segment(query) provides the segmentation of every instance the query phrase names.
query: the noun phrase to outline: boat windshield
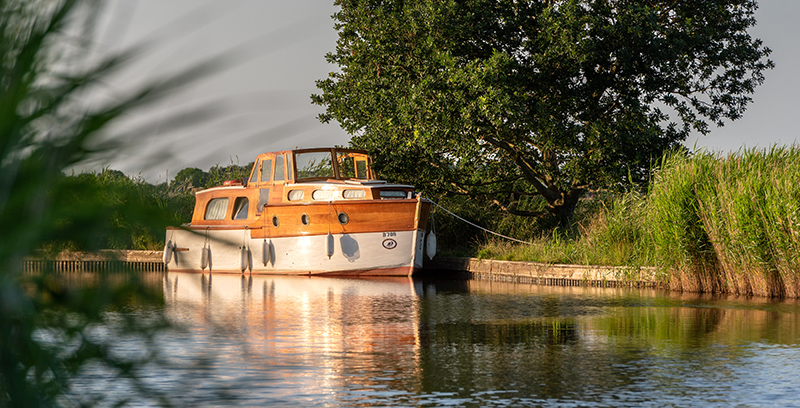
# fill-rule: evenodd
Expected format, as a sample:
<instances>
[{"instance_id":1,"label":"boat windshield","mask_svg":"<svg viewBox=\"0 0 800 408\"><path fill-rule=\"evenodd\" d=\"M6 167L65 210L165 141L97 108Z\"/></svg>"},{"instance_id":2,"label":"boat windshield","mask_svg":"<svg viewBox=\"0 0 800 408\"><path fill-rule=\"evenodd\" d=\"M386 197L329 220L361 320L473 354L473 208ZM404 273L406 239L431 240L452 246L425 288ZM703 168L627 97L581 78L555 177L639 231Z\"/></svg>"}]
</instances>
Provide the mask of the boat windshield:
<instances>
[{"instance_id":1,"label":"boat windshield","mask_svg":"<svg viewBox=\"0 0 800 408\"><path fill-rule=\"evenodd\" d=\"M372 175L370 171L369 158L366 152L354 150L341 149L328 149L324 150L303 150L295 151L294 155L297 173L297 180L308 179L371 179ZM332 161L335 157L336 162Z\"/></svg>"},{"instance_id":2,"label":"boat windshield","mask_svg":"<svg viewBox=\"0 0 800 408\"><path fill-rule=\"evenodd\" d=\"M332 155L330 151L324 151L320 152L311 152L295 153L295 160L297 171L297 179L312 178L335 178L332 162Z\"/></svg>"}]
</instances>

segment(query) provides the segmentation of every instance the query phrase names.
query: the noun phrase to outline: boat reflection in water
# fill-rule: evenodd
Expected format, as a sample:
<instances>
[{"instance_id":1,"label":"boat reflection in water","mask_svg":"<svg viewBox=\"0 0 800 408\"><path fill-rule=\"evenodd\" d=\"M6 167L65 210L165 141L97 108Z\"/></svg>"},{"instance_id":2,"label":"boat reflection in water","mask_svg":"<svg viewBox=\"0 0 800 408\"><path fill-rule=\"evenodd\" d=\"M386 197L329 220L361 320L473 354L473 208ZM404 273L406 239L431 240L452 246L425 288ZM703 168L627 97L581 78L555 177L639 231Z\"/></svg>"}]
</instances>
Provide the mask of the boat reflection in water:
<instances>
[{"instance_id":1,"label":"boat reflection in water","mask_svg":"<svg viewBox=\"0 0 800 408\"><path fill-rule=\"evenodd\" d=\"M212 373L190 372L208 383L206 389L220 388L221 379L235 379L223 386L232 392L242 386L242 374L247 392L236 399L257 400L267 397L273 403L297 401L298 395L327 395L352 386L371 388L389 386L396 389L419 390L418 298L413 279L406 277L382 277L357 279L262 275L220 275L170 272L164 280L165 298L169 315L191 335L195 341L180 340L182 354L201 356L213 362ZM217 400L215 396L208 395L208 401Z\"/></svg>"}]
</instances>

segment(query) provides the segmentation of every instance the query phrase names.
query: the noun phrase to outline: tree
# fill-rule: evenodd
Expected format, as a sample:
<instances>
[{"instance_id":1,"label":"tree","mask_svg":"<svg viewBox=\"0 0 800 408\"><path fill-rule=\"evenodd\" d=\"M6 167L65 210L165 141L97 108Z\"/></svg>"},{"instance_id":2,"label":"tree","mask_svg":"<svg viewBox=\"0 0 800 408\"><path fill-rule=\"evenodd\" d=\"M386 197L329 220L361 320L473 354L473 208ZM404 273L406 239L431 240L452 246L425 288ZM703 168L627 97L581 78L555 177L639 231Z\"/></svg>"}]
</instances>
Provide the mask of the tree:
<instances>
[{"instance_id":1,"label":"tree","mask_svg":"<svg viewBox=\"0 0 800 408\"><path fill-rule=\"evenodd\" d=\"M224 182L230 180L247 180L255 163L255 161L243 166L232 162L226 166L221 166L220 164L216 164L209 169L208 176L204 187L207 188L223 185Z\"/></svg>"},{"instance_id":2,"label":"tree","mask_svg":"<svg viewBox=\"0 0 800 408\"><path fill-rule=\"evenodd\" d=\"M516 0L419 0L336 0L341 10L334 15L339 36L336 50L326 57L341 69L316 83L322 94L312 95L312 101L327 108L320 121L336 120L353 136L351 144L372 151L378 172L415 183L430 191L469 195L486 199L512 214L543 215L538 211L521 211L520 201L536 195L546 200L545 212L569 221L579 198L589 189L611 188L630 182L646 182L652 162L668 150L678 148L691 132L709 133L709 124L721 125L742 115L772 62L767 59L770 50L746 31L755 24L755 0L689 0L685 1L583 0L520 1Z\"/></svg>"},{"instance_id":3,"label":"tree","mask_svg":"<svg viewBox=\"0 0 800 408\"><path fill-rule=\"evenodd\" d=\"M198 188L206 185L209 179L209 174L198 168L185 168L179 171L176 175L173 182L175 184L189 189L194 188Z\"/></svg>"}]
</instances>

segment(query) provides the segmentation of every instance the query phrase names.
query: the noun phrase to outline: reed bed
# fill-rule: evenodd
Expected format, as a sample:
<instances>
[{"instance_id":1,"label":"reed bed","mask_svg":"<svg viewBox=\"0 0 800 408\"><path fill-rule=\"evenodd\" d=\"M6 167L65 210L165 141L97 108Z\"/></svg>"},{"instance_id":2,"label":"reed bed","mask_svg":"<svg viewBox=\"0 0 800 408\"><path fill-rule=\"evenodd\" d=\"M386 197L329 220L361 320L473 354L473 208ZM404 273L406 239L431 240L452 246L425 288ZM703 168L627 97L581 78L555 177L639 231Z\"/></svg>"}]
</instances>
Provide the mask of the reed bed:
<instances>
[{"instance_id":1,"label":"reed bed","mask_svg":"<svg viewBox=\"0 0 800 408\"><path fill-rule=\"evenodd\" d=\"M531 245L511 245L493 239L481 246L477 256L487 258L596 265L657 266L664 284L674 290L759 296L800 298L800 146L779 147L764 150L744 150L724 156L705 152L667 155L654 175L647 195L631 193L586 201L597 208L570 232L556 232L533 239Z\"/></svg>"},{"instance_id":2,"label":"reed bed","mask_svg":"<svg viewBox=\"0 0 800 408\"><path fill-rule=\"evenodd\" d=\"M648 220L659 265L670 272L668 276L671 287L684 290L778 297L800 297L800 147L772 147L768 150L745 150L723 157L705 153L696 154L690 157L675 155L666 158L662 169L655 174L653 186L648 196Z\"/></svg>"}]
</instances>

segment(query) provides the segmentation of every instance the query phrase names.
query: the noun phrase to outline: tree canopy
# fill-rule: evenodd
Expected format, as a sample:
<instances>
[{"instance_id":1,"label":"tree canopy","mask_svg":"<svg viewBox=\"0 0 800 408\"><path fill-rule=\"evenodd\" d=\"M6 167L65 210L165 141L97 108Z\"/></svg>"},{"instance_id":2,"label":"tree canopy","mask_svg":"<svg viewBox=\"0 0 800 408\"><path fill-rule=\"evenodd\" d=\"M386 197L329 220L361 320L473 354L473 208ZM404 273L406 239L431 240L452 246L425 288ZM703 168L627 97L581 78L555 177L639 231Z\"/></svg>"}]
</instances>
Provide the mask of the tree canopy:
<instances>
[{"instance_id":1,"label":"tree canopy","mask_svg":"<svg viewBox=\"0 0 800 408\"><path fill-rule=\"evenodd\" d=\"M678 148L691 132L708 133L711 126L740 118L773 62L767 59L770 50L747 32L755 22L755 0L689 0L685 1L583 0L520 1L516 0L336 0L341 10L334 15L339 36L336 50L326 57L341 69L316 83L321 92L311 100L327 109L319 118L324 122L335 120L353 136L352 145L372 151L381 174L414 182L424 190L484 197L510 213L527 214L518 203L536 195L545 199L547 212L569 220L580 197L588 190L647 180L651 164L667 150Z\"/></svg>"}]
</instances>

